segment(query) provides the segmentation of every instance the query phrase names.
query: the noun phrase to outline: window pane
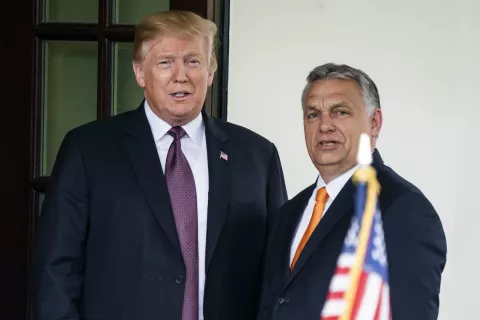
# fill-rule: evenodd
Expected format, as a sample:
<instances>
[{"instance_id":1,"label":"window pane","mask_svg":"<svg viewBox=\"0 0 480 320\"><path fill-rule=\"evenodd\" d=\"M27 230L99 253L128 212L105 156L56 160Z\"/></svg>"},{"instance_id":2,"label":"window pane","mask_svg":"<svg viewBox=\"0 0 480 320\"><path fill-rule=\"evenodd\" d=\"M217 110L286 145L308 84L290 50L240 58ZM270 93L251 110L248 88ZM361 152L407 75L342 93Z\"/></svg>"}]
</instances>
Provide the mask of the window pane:
<instances>
[{"instance_id":1,"label":"window pane","mask_svg":"<svg viewBox=\"0 0 480 320\"><path fill-rule=\"evenodd\" d=\"M97 43L81 42L69 42L49 41L45 43L44 89L42 140L42 175L50 175L59 147L67 131L82 124L96 119L97 109Z\"/></svg>"},{"instance_id":2,"label":"window pane","mask_svg":"<svg viewBox=\"0 0 480 320\"><path fill-rule=\"evenodd\" d=\"M133 43L119 43L114 43L113 73L113 91L112 89L113 97L113 113L118 114L137 108L144 96L142 88L138 86L134 74L132 65L133 47Z\"/></svg>"},{"instance_id":3,"label":"window pane","mask_svg":"<svg viewBox=\"0 0 480 320\"><path fill-rule=\"evenodd\" d=\"M88 23L97 23L98 17L99 0L44 0L45 7L44 10L44 21L49 22L65 22Z\"/></svg>"},{"instance_id":4,"label":"window pane","mask_svg":"<svg viewBox=\"0 0 480 320\"><path fill-rule=\"evenodd\" d=\"M114 19L113 23L122 24L131 24L135 25L146 15L161 11L168 11L170 7L170 0L116 0L114 8L115 11L113 15Z\"/></svg>"}]
</instances>

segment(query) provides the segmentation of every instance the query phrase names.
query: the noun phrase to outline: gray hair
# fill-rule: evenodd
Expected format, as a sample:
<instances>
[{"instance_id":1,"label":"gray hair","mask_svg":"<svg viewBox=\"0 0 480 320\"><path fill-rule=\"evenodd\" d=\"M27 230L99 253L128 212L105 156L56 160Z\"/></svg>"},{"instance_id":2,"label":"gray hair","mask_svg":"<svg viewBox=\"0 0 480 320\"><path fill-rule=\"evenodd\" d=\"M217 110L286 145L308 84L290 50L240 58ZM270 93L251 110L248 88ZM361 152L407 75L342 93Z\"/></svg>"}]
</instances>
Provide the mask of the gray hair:
<instances>
[{"instance_id":1,"label":"gray hair","mask_svg":"<svg viewBox=\"0 0 480 320\"><path fill-rule=\"evenodd\" d=\"M304 105L306 97L312 85L316 81L326 79L338 79L353 80L360 86L366 109L368 115L372 115L375 108L380 108L380 100L378 91L376 86L372 79L363 71L344 64L341 65L332 63L327 63L313 69L306 78L307 82L302 94L302 108Z\"/></svg>"}]
</instances>

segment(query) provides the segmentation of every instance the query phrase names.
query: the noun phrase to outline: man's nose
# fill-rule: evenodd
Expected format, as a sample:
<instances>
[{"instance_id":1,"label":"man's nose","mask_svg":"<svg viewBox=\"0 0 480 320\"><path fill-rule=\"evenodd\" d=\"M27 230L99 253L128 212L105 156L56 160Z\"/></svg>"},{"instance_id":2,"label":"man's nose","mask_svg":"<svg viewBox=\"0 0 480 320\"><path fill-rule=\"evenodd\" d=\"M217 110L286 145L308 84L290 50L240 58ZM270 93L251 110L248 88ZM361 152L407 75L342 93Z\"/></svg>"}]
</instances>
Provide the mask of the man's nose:
<instances>
[{"instance_id":1,"label":"man's nose","mask_svg":"<svg viewBox=\"0 0 480 320\"><path fill-rule=\"evenodd\" d=\"M175 82L181 82L179 83L187 82L188 78L187 77L187 71L185 66L183 62L179 62L175 65L174 74L174 78Z\"/></svg>"},{"instance_id":2,"label":"man's nose","mask_svg":"<svg viewBox=\"0 0 480 320\"><path fill-rule=\"evenodd\" d=\"M323 113L320 118L319 121L319 131L323 133L334 131L335 127L333 121L333 120L328 113Z\"/></svg>"}]
</instances>

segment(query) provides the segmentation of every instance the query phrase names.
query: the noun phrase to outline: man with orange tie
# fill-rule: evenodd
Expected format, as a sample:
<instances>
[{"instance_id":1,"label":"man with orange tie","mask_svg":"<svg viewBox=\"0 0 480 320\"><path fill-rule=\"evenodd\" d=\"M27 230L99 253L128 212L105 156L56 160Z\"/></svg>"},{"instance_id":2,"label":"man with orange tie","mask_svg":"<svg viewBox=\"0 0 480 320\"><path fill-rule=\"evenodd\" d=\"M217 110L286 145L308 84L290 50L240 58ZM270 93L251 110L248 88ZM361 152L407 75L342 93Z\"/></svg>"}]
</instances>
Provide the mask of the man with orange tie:
<instances>
[{"instance_id":1,"label":"man with orange tie","mask_svg":"<svg viewBox=\"0 0 480 320\"><path fill-rule=\"evenodd\" d=\"M316 182L285 203L279 212L267 243L261 305L258 320L319 320L329 287L353 214L354 186L350 179L357 168L356 157L361 133L367 133L371 138L371 147L373 151L373 163L381 189L379 200L384 227L389 276L392 316L392 320L437 320L441 277L446 261L446 240L441 221L434 208L420 190L385 165L375 144L382 126L382 115L377 87L368 75L362 71L348 66L329 63L315 68L310 72L302 97L305 141L309 155L319 174Z\"/></svg>"}]
</instances>

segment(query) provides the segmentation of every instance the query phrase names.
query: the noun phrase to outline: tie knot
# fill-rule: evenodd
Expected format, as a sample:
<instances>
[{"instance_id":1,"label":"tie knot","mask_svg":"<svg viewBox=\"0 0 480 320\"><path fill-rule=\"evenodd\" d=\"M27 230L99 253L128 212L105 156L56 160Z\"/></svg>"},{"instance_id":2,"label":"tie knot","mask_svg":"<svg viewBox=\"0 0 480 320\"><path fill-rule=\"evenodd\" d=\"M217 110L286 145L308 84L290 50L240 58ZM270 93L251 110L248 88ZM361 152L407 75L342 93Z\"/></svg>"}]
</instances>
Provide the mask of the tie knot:
<instances>
[{"instance_id":1,"label":"tie knot","mask_svg":"<svg viewBox=\"0 0 480 320\"><path fill-rule=\"evenodd\" d=\"M319 202L325 203L328 197L328 194L325 187L321 187L317 192L316 197L316 201Z\"/></svg>"},{"instance_id":2,"label":"tie knot","mask_svg":"<svg viewBox=\"0 0 480 320\"><path fill-rule=\"evenodd\" d=\"M176 127L172 127L168 132L175 140L179 140L186 134L185 130L182 127L178 126L174 126Z\"/></svg>"}]
</instances>

